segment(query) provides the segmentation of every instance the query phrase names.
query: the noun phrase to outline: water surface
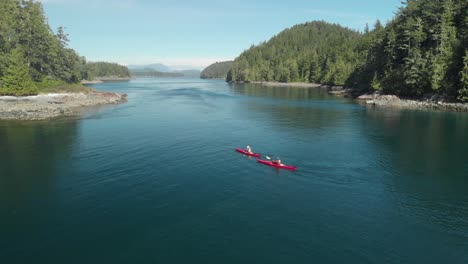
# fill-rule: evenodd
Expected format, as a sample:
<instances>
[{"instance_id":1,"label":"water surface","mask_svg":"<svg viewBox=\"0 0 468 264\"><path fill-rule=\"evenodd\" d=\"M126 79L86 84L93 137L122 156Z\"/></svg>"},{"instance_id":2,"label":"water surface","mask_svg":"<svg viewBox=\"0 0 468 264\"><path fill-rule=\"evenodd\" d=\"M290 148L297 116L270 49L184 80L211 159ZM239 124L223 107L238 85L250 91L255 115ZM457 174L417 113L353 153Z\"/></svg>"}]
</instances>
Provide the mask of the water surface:
<instances>
[{"instance_id":1,"label":"water surface","mask_svg":"<svg viewBox=\"0 0 468 264\"><path fill-rule=\"evenodd\" d=\"M129 102L118 106L109 106L87 113L83 119L63 119L52 121L30 122L0 121L0 257L4 263L331 263L468 263L468 114L425 111L406 111L368 108L343 98L332 97L321 89L266 87L255 85L229 85L223 82L186 79L138 79L128 83L100 84L94 88L129 94ZM282 171L256 163L254 159L235 153L233 149L250 144L255 152L281 158L284 163L298 166L297 172Z\"/></svg>"}]
</instances>

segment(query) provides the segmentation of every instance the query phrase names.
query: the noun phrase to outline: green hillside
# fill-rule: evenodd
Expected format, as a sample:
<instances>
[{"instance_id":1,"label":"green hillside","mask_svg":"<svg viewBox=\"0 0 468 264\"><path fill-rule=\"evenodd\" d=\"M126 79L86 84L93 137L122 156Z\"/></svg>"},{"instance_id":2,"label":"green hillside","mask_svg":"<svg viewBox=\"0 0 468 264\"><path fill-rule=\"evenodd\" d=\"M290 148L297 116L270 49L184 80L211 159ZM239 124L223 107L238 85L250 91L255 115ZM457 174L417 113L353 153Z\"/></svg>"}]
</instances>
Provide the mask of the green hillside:
<instances>
[{"instance_id":1,"label":"green hillside","mask_svg":"<svg viewBox=\"0 0 468 264\"><path fill-rule=\"evenodd\" d=\"M372 30L367 29L362 33L353 31L335 24L331 24L321 21L316 21L295 26L280 33L267 42L251 47L236 58L226 81L245 81L312 82L336 85L344 85L364 90L381 90L385 93L409 96L420 96L427 93L436 93L457 96L462 100L468 100L468 1L460 0L409 0L397 11L394 19L384 26L377 20Z\"/></svg>"},{"instance_id":2,"label":"green hillside","mask_svg":"<svg viewBox=\"0 0 468 264\"><path fill-rule=\"evenodd\" d=\"M130 73L127 67L116 63L102 62L90 62L85 65L85 72L86 76L83 76L83 79L92 80L96 78L103 77L111 77L126 78L130 78Z\"/></svg>"},{"instance_id":3,"label":"green hillside","mask_svg":"<svg viewBox=\"0 0 468 264\"><path fill-rule=\"evenodd\" d=\"M226 78L228 73L231 68L233 62L231 61L226 61L222 62L217 62L213 64L210 65L201 72L200 77L200 78L205 79L224 79Z\"/></svg>"},{"instance_id":4,"label":"green hillside","mask_svg":"<svg viewBox=\"0 0 468 264\"><path fill-rule=\"evenodd\" d=\"M240 55L234 62L227 79L229 81L267 81L290 82L315 82L335 84L344 84L347 78L352 72L359 59L359 54L356 49L362 35L358 32L333 24L321 21L316 21L297 25L280 33L267 42L252 47Z\"/></svg>"}]
</instances>

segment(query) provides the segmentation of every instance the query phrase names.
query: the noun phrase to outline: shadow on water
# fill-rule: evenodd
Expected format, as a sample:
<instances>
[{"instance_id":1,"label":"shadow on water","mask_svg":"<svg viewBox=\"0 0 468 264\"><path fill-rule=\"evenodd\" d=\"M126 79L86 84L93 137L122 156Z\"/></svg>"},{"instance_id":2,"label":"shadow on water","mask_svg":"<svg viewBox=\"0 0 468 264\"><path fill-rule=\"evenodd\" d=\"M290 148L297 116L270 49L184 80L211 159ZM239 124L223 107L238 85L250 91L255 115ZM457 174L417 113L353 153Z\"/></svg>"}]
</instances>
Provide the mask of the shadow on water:
<instances>
[{"instance_id":1,"label":"shadow on water","mask_svg":"<svg viewBox=\"0 0 468 264\"><path fill-rule=\"evenodd\" d=\"M78 135L78 120L61 120L63 121L36 122L0 121L0 159L1 163L0 170L0 212L11 213L20 208L24 208L28 203L37 199L41 199L49 195L53 194L53 189L57 181L57 174L58 164L65 165L70 158L72 151L73 145Z\"/></svg>"},{"instance_id":2,"label":"shadow on water","mask_svg":"<svg viewBox=\"0 0 468 264\"><path fill-rule=\"evenodd\" d=\"M440 112L385 110L372 109L367 112L366 124L362 126L370 130L364 131L369 135L369 141L391 154L381 156L381 164L392 170L392 176L386 190L393 194L407 214L414 214L422 217L429 221L433 221L455 232L460 231L464 238L468 237L468 192L468 165L467 161L468 153L468 117L462 113L448 113Z\"/></svg>"},{"instance_id":3,"label":"shadow on water","mask_svg":"<svg viewBox=\"0 0 468 264\"><path fill-rule=\"evenodd\" d=\"M320 99L328 99L332 100L337 98L329 95L327 90L322 88L314 88L292 87L268 86L260 84L230 84L231 91L236 94L251 96L264 97L268 97L276 99L291 100L297 100Z\"/></svg>"},{"instance_id":4,"label":"shadow on water","mask_svg":"<svg viewBox=\"0 0 468 264\"><path fill-rule=\"evenodd\" d=\"M249 96L249 100L239 100L240 105L238 113L244 113L247 117L253 112L261 113L270 116L273 125L278 128L283 128L288 131L293 127L303 129L316 129L320 130L325 128L342 126L353 110L362 109L357 105L348 100L329 95L327 89L319 88L287 87L266 86L259 84L231 84L231 91L235 94Z\"/></svg>"}]
</instances>

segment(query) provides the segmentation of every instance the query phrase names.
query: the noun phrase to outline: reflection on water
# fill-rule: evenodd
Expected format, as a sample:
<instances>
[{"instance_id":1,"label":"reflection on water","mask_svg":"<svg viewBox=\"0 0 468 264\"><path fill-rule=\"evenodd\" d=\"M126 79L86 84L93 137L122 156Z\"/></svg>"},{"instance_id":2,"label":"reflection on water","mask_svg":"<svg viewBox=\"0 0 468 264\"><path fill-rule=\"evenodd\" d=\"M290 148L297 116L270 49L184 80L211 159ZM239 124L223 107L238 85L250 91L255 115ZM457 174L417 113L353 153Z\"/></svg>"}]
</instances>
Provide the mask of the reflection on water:
<instances>
[{"instance_id":1,"label":"reflection on water","mask_svg":"<svg viewBox=\"0 0 468 264\"><path fill-rule=\"evenodd\" d=\"M44 192L41 194L49 194L56 180L56 172L58 161L65 161L70 158L73 143L77 135L78 125L78 121L74 120L67 121L26 122L6 121L0 122L0 159L1 163L0 170L0 208L7 209L14 209L18 203L24 201L23 196L31 196L31 192Z\"/></svg>"},{"instance_id":2,"label":"reflection on water","mask_svg":"<svg viewBox=\"0 0 468 264\"><path fill-rule=\"evenodd\" d=\"M268 86L257 84L231 84L230 88L233 93L248 96L252 100L239 101L239 108L238 112L243 113L246 117L250 116L252 111L265 114L271 116L272 122L276 127L288 130L292 127L307 129L324 129L329 127L333 127L346 130L345 123L355 111L359 111L362 109L357 105L353 104L348 100L329 95L327 89L321 88L288 87ZM280 100L271 100L273 99L282 99Z\"/></svg>"},{"instance_id":3,"label":"reflection on water","mask_svg":"<svg viewBox=\"0 0 468 264\"><path fill-rule=\"evenodd\" d=\"M230 84L231 90L235 93L249 96L268 97L279 99L298 100L305 100L314 98L321 99L329 99L334 97L329 95L327 89L321 88L290 87L270 86L260 84L250 83L248 84Z\"/></svg>"},{"instance_id":4,"label":"reflection on water","mask_svg":"<svg viewBox=\"0 0 468 264\"><path fill-rule=\"evenodd\" d=\"M370 141L391 154L385 162L392 173L392 183L389 192L394 195L396 190L405 197L398 198L402 207L407 209L407 214L417 214L430 221L435 221L454 230L458 230L466 236L468 228L468 136L468 125L464 113L450 113L436 112L371 109L367 113L366 126Z\"/></svg>"},{"instance_id":5,"label":"reflection on water","mask_svg":"<svg viewBox=\"0 0 468 264\"><path fill-rule=\"evenodd\" d=\"M466 181L468 169L468 164L465 159L468 157L468 148L463 146L468 146L468 124L464 115L459 113L446 113L414 111L384 110L372 110L367 112L367 115L369 124L365 127L372 129L370 138L376 143L390 149L396 159L400 168L405 169L409 176L420 177L430 181L437 181L442 187L449 177L451 182L454 183L454 187ZM380 133L379 138L372 138L372 134ZM455 184L452 180L456 180Z\"/></svg>"}]
</instances>

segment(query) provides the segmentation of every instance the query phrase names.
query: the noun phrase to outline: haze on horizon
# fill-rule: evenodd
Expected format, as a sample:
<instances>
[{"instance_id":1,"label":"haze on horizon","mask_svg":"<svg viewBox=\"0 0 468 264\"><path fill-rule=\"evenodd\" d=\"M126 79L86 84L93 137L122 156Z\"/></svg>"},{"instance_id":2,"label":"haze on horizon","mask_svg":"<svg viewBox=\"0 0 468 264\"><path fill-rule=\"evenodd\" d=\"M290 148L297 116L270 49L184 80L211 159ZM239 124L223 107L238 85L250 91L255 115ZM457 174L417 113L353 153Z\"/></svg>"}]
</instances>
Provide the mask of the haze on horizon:
<instances>
[{"instance_id":1,"label":"haze on horizon","mask_svg":"<svg viewBox=\"0 0 468 264\"><path fill-rule=\"evenodd\" d=\"M182 0L175 3L171 1L129 0L96 0L92 2L81 0L41 0L50 25L54 30L61 25L65 27L70 39L70 46L90 61L111 61L126 65L137 64L163 63L177 70L193 68L201 69L217 61L232 60L250 46L267 40L284 29L300 23L315 20L322 20L343 25L352 29L362 30L367 22L371 27L378 18L383 22L390 20L401 3L397 0L373 1L369 0L343 1L338 0L318 1L299 0L284 2L271 2L266 0L252 1L202 0L197 2Z\"/></svg>"}]
</instances>

